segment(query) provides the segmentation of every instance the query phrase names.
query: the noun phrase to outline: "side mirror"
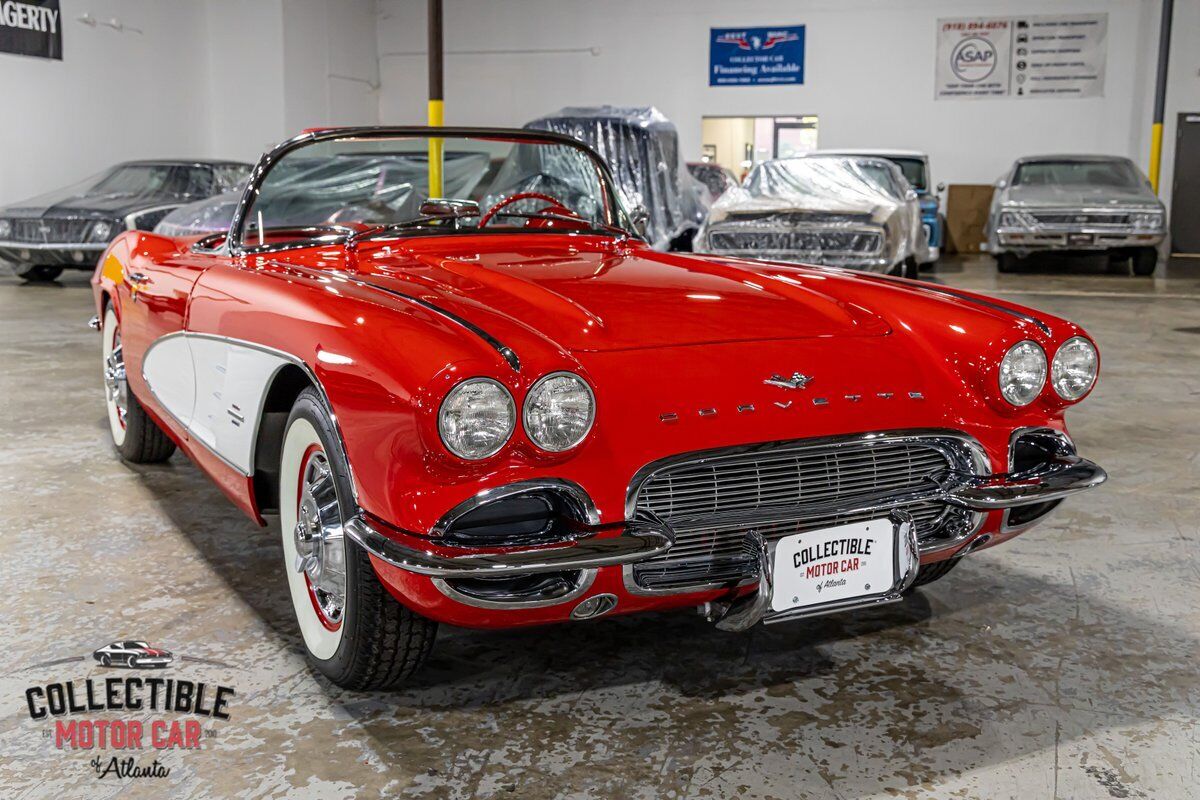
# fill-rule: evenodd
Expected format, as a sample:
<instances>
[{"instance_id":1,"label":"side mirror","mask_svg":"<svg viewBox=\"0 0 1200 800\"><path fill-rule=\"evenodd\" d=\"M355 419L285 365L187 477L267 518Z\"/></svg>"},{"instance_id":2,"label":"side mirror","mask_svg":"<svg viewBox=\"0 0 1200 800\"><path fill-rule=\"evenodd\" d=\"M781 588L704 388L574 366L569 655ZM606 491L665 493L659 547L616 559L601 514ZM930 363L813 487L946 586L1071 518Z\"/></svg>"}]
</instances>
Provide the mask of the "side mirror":
<instances>
[{"instance_id":1,"label":"side mirror","mask_svg":"<svg viewBox=\"0 0 1200 800\"><path fill-rule=\"evenodd\" d=\"M905 194L906 200L915 200L918 198L918 194L915 189L909 188Z\"/></svg>"},{"instance_id":2,"label":"side mirror","mask_svg":"<svg viewBox=\"0 0 1200 800\"><path fill-rule=\"evenodd\" d=\"M998 189L1005 189L1007 186L1007 179L1001 178L996 182L995 187Z\"/></svg>"},{"instance_id":3,"label":"side mirror","mask_svg":"<svg viewBox=\"0 0 1200 800\"><path fill-rule=\"evenodd\" d=\"M943 182L939 182L936 186L936 192L940 194L941 193L945 192L946 188L946 184Z\"/></svg>"},{"instance_id":4,"label":"side mirror","mask_svg":"<svg viewBox=\"0 0 1200 800\"><path fill-rule=\"evenodd\" d=\"M630 212L630 220L636 233L643 239L647 237L647 228L649 220L649 215L647 210L644 206L638 205Z\"/></svg>"}]
</instances>

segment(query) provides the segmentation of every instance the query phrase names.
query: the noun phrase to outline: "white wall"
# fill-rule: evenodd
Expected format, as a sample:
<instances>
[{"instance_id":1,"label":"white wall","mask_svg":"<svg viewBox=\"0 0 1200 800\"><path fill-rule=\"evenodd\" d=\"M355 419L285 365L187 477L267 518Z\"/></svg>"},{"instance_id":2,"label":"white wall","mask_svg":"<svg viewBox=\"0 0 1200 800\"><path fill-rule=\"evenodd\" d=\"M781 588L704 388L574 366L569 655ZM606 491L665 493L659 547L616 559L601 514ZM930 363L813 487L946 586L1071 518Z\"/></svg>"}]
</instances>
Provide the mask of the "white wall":
<instances>
[{"instance_id":1,"label":"white wall","mask_svg":"<svg viewBox=\"0 0 1200 800\"><path fill-rule=\"evenodd\" d=\"M378 118L375 0L66 0L62 0L63 62L0 53L0 97L5 113L0 119L0 206L73 184L122 160L163 157L225 157L253 161L268 147L306 128L330 124L375 124ZM84 13L96 20L118 19L127 30L79 22Z\"/></svg>"},{"instance_id":2,"label":"white wall","mask_svg":"<svg viewBox=\"0 0 1200 800\"><path fill-rule=\"evenodd\" d=\"M1128 155L1147 168L1159 5L1157 0L757 0L733 3L725 0L524 0L502 3L446 0L446 121L451 124L518 124L567 104L656 105L678 125L685 154L698 157L703 115L819 115L821 147L885 146L921 149L930 152L936 181L990 184L1018 155L1042 152L1092 152ZM933 100L936 20L940 17L1104 11L1110 15L1105 97L1068 100ZM709 27L773 24L807 24L806 84L798 87L708 87L707 79ZM425 0L380 0L381 120L397 123L423 120L425 92ZM1177 27L1190 21L1193 62L1199 40L1194 0L1178 0L1190 16L1180 13Z\"/></svg>"},{"instance_id":3,"label":"white wall","mask_svg":"<svg viewBox=\"0 0 1200 800\"><path fill-rule=\"evenodd\" d=\"M62 62L0 53L0 86L4 111L0 124L0 205L68 185L123 159L197 156L207 152L207 133L203 120L204 103L196 100L205 94L204 51L199 37L188 33L205 27L203 7L195 4L141 0L62 0L60 20L66 57ZM98 24L93 28L75 19L86 12L96 19L117 19L142 31L120 31Z\"/></svg>"}]
</instances>

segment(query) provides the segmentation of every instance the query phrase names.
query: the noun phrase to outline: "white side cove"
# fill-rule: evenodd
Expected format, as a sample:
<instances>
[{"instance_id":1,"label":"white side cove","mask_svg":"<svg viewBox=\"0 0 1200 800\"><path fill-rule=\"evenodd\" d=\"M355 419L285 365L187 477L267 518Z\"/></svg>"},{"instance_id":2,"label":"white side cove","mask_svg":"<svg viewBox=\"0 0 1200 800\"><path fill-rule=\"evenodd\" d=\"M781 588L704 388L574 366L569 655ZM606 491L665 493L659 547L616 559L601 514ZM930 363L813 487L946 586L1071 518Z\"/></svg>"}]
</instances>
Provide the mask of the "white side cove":
<instances>
[{"instance_id":1,"label":"white side cove","mask_svg":"<svg viewBox=\"0 0 1200 800\"><path fill-rule=\"evenodd\" d=\"M204 334L174 333L156 340L149 348L143 361L143 376L158 401L196 439L246 476L252 474L255 439L267 389L280 367L298 361L289 355L247 343Z\"/></svg>"}]
</instances>

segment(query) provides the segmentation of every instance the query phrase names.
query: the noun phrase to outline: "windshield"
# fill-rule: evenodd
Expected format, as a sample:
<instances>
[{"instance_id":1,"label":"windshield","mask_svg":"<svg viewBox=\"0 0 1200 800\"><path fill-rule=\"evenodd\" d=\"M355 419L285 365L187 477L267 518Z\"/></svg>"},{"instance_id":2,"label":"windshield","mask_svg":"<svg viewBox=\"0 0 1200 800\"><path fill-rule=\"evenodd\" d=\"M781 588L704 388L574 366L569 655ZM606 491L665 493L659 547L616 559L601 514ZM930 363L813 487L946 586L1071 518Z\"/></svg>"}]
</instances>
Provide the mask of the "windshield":
<instances>
[{"instance_id":1,"label":"windshield","mask_svg":"<svg viewBox=\"0 0 1200 800\"><path fill-rule=\"evenodd\" d=\"M894 178L893 172L882 162L862 161L856 163L863 175L872 183L894 199L901 199L903 193Z\"/></svg>"},{"instance_id":2,"label":"windshield","mask_svg":"<svg viewBox=\"0 0 1200 800\"><path fill-rule=\"evenodd\" d=\"M896 157L887 157L889 161L895 163L900 169L903 175L910 185L918 192L927 191L928 181L926 162L922 158Z\"/></svg>"},{"instance_id":3,"label":"windshield","mask_svg":"<svg viewBox=\"0 0 1200 800\"><path fill-rule=\"evenodd\" d=\"M206 196L223 187L216 187L212 167L206 166L159 164L125 164L117 167L102 177L92 188L92 192L98 194L140 194L159 193L164 194Z\"/></svg>"},{"instance_id":4,"label":"windshield","mask_svg":"<svg viewBox=\"0 0 1200 800\"><path fill-rule=\"evenodd\" d=\"M346 133L346 137L321 140L295 148L281 157L263 178L257 195L247 210L242 229L242 243L254 247L332 239L355 240L372 236L442 235L469 232L606 232L628 225L598 162L582 147L544 140L517 141L459 136L441 137Z\"/></svg>"},{"instance_id":5,"label":"windshield","mask_svg":"<svg viewBox=\"0 0 1200 800\"><path fill-rule=\"evenodd\" d=\"M881 190L878 174L869 175L862 163L853 159L837 157L801 157L764 162L755 167L745 181L743 188L753 197L790 199L798 197L819 198L839 197L852 201L859 200L878 201Z\"/></svg>"},{"instance_id":6,"label":"windshield","mask_svg":"<svg viewBox=\"0 0 1200 800\"><path fill-rule=\"evenodd\" d=\"M1103 186L1134 189L1142 185L1141 177L1131 163L1125 160L1115 159L1111 160L1042 161L1020 164L1013 178L1012 185L1033 186L1070 185Z\"/></svg>"}]
</instances>

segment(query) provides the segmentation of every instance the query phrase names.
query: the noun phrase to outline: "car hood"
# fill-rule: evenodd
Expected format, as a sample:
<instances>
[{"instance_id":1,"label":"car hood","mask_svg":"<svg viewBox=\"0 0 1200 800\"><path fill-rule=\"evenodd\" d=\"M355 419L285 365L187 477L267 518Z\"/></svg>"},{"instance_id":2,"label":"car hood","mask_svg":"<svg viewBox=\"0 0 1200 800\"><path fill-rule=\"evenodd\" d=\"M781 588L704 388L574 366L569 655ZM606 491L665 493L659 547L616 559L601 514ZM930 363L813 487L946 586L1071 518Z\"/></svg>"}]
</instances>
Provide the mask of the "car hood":
<instances>
[{"instance_id":1,"label":"car hood","mask_svg":"<svg viewBox=\"0 0 1200 800\"><path fill-rule=\"evenodd\" d=\"M12 206L0 211L0 215L20 218L68 216L100 217L108 218L126 215L133 212L157 206L191 202L196 197L167 193L140 192L136 193L107 193L99 194L75 193L60 197L44 198Z\"/></svg>"},{"instance_id":2,"label":"car hood","mask_svg":"<svg viewBox=\"0 0 1200 800\"><path fill-rule=\"evenodd\" d=\"M1159 202L1148 190L1137 188L1125 188L1106 186L1071 185L1025 186L1018 185L1009 188L1004 199L1005 205L1036 207L1059 207L1068 208L1143 205L1156 208Z\"/></svg>"},{"instance_id":3,"label":"car hood","mask_svg":"<svg viewBox=\"0 0 1200 800\"><path fill-rule=\"evenodd\" d=\"M877 315L831 292L835 282L816 271L770 275L770 265L655 252L644 246L615 245L609 240L587 237L491 236L420 238L382 248L361 249L356 266L365 281L384 290L417 296L488 329L488 318L510 320L578 353L762 340L880 336L891 332L888 324Z\"/></svg>"}]
</instances>

